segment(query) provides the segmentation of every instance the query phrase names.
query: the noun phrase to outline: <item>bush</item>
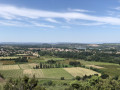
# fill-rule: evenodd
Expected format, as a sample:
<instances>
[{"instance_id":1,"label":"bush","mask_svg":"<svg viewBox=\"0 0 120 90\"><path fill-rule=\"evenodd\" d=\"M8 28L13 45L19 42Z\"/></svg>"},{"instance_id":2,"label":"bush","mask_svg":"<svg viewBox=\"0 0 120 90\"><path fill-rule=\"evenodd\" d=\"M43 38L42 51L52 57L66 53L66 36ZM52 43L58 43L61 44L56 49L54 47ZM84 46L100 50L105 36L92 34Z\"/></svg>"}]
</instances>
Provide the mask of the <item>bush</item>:
<instances>
[{"instance_id":1,"label":"bush","mask_svg":"<svg viewBox=\"0 0 120 90\"><path fill-rule=\"evenodd\" d=\"M0 77L4 79L4 77L0 72Z\"/></svg>"},{"instance_id":2,"label":"bush","mask_svg":"<svg viewBox=\"0 0 120 90\"><path fill-rule=\"evenodd\" d=\"M74 79L79 80L82 78L80 76L75 76L77 77Z\"/></svg>"},{"instance_id":3,"label":"bush","mask_svg":"<svg viewBox=\"0 0 120 90\"><path fill-rule=\"evenodd\" d=\"M53 80L52 82L51 80L46 82L42 85L49 85L49 86L53 85Z\"/></svg>"},{"instance_id":4,"label":"bush","mask_svg":"<svg viewBox=\"0 0 120 90\"><path fill-rule=\"evenodd\" d=\"M102 74L101 77L103 79L105 79L109 77L109 75L107 74Z\"/></svg>"},{"instance_id":5,"label":"bush","mask_svg":"<svg viewBox=\"0 0 120 90\"><path fill-rule=\"evenodd\" d=\"M65 80L64 77L61 77L61 80Z\"/></svg>"},{"instance_id":6,"label":"bush","mask_svg":"<svg viewBox=\"0 0 120 90\"><path fill-rule=\"evenodd\" d=\"M73 88L78 90L80 86L79 84L76 83L72 84L72 86Z\"/></svg>"},{"instance_id":7,"label":"bush","mask_svg":"<svg viewBox=\"0 0 120 90\"><path fill-rule=\"evenodd\" d=\"M66 85L65 86L69 84L65 83L62 85Z\"/></svg>"}]
</instances>

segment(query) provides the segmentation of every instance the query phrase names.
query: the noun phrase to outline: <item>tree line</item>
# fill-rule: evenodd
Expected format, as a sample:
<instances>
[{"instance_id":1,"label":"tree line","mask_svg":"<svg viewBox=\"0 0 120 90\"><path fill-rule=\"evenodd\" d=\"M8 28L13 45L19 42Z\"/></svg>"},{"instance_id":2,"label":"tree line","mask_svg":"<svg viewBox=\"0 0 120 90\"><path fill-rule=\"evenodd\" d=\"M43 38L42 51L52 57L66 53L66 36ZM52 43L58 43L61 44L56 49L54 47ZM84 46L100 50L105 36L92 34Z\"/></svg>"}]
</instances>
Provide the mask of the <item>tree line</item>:
<instances>
[{"instance_id":1,"label":"tree line","mask_svg":"<svg viewBox=\"0 0 120 90\"><path fill-rule=\"evenodd\" d=\"M61 51L39 51L39 54L42 56L46 56L47 55L51 56L55 56L63 58L69 58L78 59L82 59L87 61L91 61L104 62L115 63L120 64L120 55L115 53L106 53L98 51L97 52L93 51L89 52L82 51L84 52L73 52L67 51L69 52Z\"/></svg>"},{"instance_id":2,"label":"tree line","mask_svg":"<svg viewBox=\"0 0 120 90\"><path fill-rule=\"evenodd\" d=\"M70 66L76 67L80 67L81 65L82 64L78 61L69 61L69 64L65 64L58 62L57 62L54 60L49 60L46 62L40 62L40 64L35 66L35 67L32 68L35 69L41 69L54 68L66 68Z\"/></svg>"}]
</instances>

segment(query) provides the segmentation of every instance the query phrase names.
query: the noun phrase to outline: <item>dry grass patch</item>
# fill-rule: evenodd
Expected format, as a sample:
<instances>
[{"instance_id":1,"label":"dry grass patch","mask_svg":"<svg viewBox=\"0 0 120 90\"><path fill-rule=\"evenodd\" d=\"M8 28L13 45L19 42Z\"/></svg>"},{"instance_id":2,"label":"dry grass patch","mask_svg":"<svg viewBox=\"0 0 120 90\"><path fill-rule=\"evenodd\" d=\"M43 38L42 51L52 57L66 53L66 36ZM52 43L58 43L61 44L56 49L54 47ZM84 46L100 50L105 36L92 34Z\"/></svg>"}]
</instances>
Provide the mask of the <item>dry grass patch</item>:
<instances>
[{"instance_id":1,"label":"dry grass patch","mask_svg":"<svg viewBox=\"0 0 120 90\"><path fill-rule=\"evenodd\" d=\"M103 68L105 67L102 67L94 65L86 65L87 67L91 67L99 69Z\"/></svg>"},{"instance_id":2,"label":"dry grass patch","mask_svg":"<svg viewBox=\"0 0 120 90\"><path fill-rule=\"evenodd\" d=\"M23 69L31 69L29 65L27 64L19 64L20 68Z\"/></svg>"},{"instance_id":3,"label":"dry grass patch","mask_svg":"<svg viewBox=\"0 0 120 90\"><path fill-rule=\"evenodd\" d=\"M75 77L78 76L84 77L82 76L86 75L90 75L99 74L100 76L100 73L95 72L95 71L83 68L79 67L74 67L76 68L64 68L64 70L65 70L71 74L73 76Z\"/></svg>"},{"instance_id":4,"label":"dry grass patch","mask_svg":"<svg viewBox=\"0 0 120 90\"><path fill-rule=\"evenodd\" d=\"M28 64L31 69L33 69L33 67L37 66L35 65L40 65L36 63L31 63L29 64Z\"/></svg>"},{"instance_id":5,"label":"dry grass patch","mask_svg":"<svg viewBox=\"0 0 120 90\"><path fill-rule=\"evenodd\" d=\"M20 69L18 65L0 65L0 70L13 70Z\"/></svg>"},{"instance_id":6,"label":"dry grass patch","mask_svg":"<svg viewBox=\"0 0 120 90\"><path fill-rule=\"evenodd\" d=\"M39 64L34 63L31 63L29 64L19 64L20 68L23 69L33 69L33 67L34 67Z\"/></svg>"},{"instance_id":7,"label":"dry grass patch","mask_svg":"<svg viewBox=\"0 0 120 90\"><path fill-rule=\"evenodd\" d=\"M0 61L0 63L2 63L4 65L11 65L15 64L15 61L9 61L5 60L7 61Z\"/></svg>"},{"instance_id":8,"label":"dry grass patch","mask_svg":"<svg viewBox=\"0 0 120 90\"><path fill-rule=\"evenodd\" d=\"M17 57L0 57L0 59L15 59L19 57Z\"/></svg>"},{"instance_id":9,"label":"dry grass patch","mask_svg":"<svg viewBox=\"0 0 120 90\"><path fill-rule=\"evenodd\" d=\"M41 69L27 69L23 71L24 76L25 75L29 75L27 76L32 77L34 74L36 77L37 78L44 78L44 75Z\"/></svg>"}]
</instances>

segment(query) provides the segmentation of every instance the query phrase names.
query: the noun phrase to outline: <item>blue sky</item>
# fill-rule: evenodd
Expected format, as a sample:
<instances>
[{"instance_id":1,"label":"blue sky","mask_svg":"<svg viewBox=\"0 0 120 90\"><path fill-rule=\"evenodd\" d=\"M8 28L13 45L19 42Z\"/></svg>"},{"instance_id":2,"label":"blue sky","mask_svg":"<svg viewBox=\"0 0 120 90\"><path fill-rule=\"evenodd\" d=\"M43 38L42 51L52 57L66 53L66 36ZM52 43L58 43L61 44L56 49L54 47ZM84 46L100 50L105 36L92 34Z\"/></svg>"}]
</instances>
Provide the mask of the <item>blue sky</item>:
<instances>
[{"instance_id":1,"label":"blue sky","mask_svg":"<svg viewBox=\"0 0 120 90\"><path fill-rule=\"evenodd\" d=\"M107 43L116 42L120 42L120 0L0 0L0 42L51 42L49 43L56 42L62 42L93 43L99 43L103 42Z\"/></svg>"}]
</instances>

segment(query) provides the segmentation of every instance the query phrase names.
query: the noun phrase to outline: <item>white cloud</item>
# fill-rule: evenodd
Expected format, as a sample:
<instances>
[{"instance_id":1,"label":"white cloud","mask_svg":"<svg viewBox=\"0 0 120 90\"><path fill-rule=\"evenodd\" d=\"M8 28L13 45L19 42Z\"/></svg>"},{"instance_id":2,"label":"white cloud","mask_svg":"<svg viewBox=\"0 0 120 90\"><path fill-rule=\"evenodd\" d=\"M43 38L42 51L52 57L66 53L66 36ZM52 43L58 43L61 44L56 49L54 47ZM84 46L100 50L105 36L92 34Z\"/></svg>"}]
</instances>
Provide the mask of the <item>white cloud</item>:
<instances>
[{"instance_id":1,"label":"white cloud","mask_svg":"<svg viewBox=\"0 0 120 90\"><path fill-rule=\"evenodd\" d=\"M34 22L29 22L29 24L24 22L17 21L13 21L1 20L0 23L0 25L9 26L23 27L28 27L35 26L40 27L51 28L55 28L55 26L45 24Z\"/></svg>"},{"instance_id":2,"label":"white cloud","mask_svg":"<svg viewBox=\"0 0 120 90\"><path fill-rule=\"evenodd\" d=\"M53 23L61 23L59 22L54 19L50 18L46 18L45 20Z\"/></svg>"},{"instance_id":3,"label":"white cloud","mask_svg":"<svg viewBox=\"0 0 120 90\"><path fill-rule=\"evenodd\" d=\"M20 27L23 26L21 27L26 26L32 26L25 23L16 21L11 21L1 20L0 23L0 25L11 26L15 26Z\"/></svg>"},{"instance_id":4,"label":"white cloud","mask_svg":"<svg viewBox=\"0 0 120 90\"><path fill-rule=\"evenodd\" d=\"M120 7L117 7L113 9L120 10Z\"/></svg>"},{"instance_id":5,"label":"white cloud","mask_svg":"<svg viewBox=\"0 0 120 90\"><path fill-rule=\"evenodd\" d=\"M79 12L55 12L42 10L38 10L25 8L19 8L14 6L4 5L0 5L0 17L6 19L16 19L17 21L18 17L20 19L22 18L24 21L24 18L34 19L35 20L41 18L61 18L67 20L65 19L70 19L68 20L72 19L77 20L75 19L85 20L97 22L101 23L105 23L113 25L120 25L120 18L110 17L100 16L102 17L98 16L95 16L87 14L86 14ZM39 26L48 27L46 26L50 27L52 26L44 25L37 25ZM57 22L53 19L49 19L49 21L53 22Z\"/></svg>"},{"instance_id":6,"label":"white cloud","mask_svg":"<svg viewBox=\"0 0 120 90\"><path fill-rule=\"evenodd\" d=\"M43 24L34 22L33 23L34 26L43 27L51 28L55 28L55 26Z\"/></svg>"},{"instance_id":7,"label":"white cloud","mask_svg":"<svg viewBox=\"0 0 120 90\"><path fill-rule=\"evenodd\" d=\"M74 21L67 22L71 25L78 25L89 26L93 26L104 25L108 23L96 22L86 22L82 21L81 23L81 21L77 21L73 20Z\"/></svg>"},{"instance_id":8,"label":"white cloud","mask_svg":"<svg viewBox=\"0 0 120 90\"><path fill-rule=\"evenodd\" d=\"M92 12L94 11L90 11L82 9L74 9L68 8L68 11L77 12Z\"/></svg>"},{"instance_id":9,"label":"white cloud","mask_svg":"<svg viewBox=\"0 0 120 90\"><path fill-rule=\"evenodd\" d=\"M100 25L104 25L106 23L101 23L98 22L94 23L79 23L79 25L92 26Z\"/></svg>"}]
</instances>

